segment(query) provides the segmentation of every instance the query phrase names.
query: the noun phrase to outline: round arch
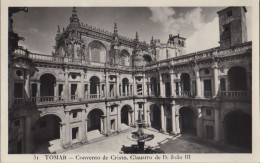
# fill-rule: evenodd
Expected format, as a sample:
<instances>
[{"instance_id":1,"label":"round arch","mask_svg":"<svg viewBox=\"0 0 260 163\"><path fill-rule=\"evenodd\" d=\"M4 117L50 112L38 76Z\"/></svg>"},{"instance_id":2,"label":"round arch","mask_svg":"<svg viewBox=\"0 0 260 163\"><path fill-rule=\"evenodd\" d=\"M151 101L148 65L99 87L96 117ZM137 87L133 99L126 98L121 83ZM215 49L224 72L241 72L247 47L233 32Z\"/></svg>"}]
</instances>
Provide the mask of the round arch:
<instances>
[{"instance_id":1,"label":"round arch","mask_svg":"<svg viewBox=\"0 0 260 163\"><path fill-rule=\"evenodd\" d=\"M195 115L197 115L195 110L191 107L186 106L182 106L177 109L178 114L176 115L179 115L179 125L180 133L196 134L197 127L196 126L197 116Z\"/></svg>"},{"instance_id":2,"label":"round arch","mask_svg":"<svg viewBox=\"0 0 260 163\"><path fill-rule=\"evenodd\" d=\"M224 129L225 143L236 146L243 147L251 149L252 145L252 116L243 111L239 110L232 110L227 113L224 118Z\"/></svg>"},{"instance_id":3,"label":"round arch","mask_svg":"<svg viewBox=\"0 0 260 163\"><path fill-rule=\"evenodd\" d=\"M150 115L151 127L156 129L159 130L161 129L161 112L160 107L156 104L151 104L150 107Z\"/></svg>"},{"instance_id":4,"label":"round arch","mask_svg":"<svg viewBox=\"0 0 260 163\"><path fill-rule=\"evenodd\" d=\"M230 68L227 73L229 82L229 90L232 91L246 91L247 89L247 72L245 68L240 66L234 66Z\"/></svg>"},{"instance_id":5,"label":"round arch","mask_svg":"<svg viewBox=\"0 0 260 163\"><path fill-rule=\"evenodd\" d=\"M48 73L45 73L41 75L39 80L40 82L40 93L41 99L39 100L44 101L52 101L54 100L55 92L56 77L52 74Z\"/></svg>"},{"instance_id":6,"label":"round arch","mask_svg":"<svg viewBox=\"0 0 260 163\"><path fill-rule=\"evenodd\" d=\"M103 110L98 108L94 108L92 109L88 112L87 119L87 131L99 130L99 132L103 132L102 131L104 127L103 119L102 117L104 114Z\"/></svg>"},{"instance_id":7,"label":"round arch","mask_svg":"<svg viewBox=\"0 0 260 163\"><path fill-rule=\"evenodd\" d=\"M90 95L93 96L98 96L98 94L100 94L99 86L98 86L100 82L100 80L97 76L93 76L89 79L90 85Z\"/></svg>"},{"instance_id":8,"label":"round arch","mask_svg":"<svg viewBox=\"0 0 260 163\"><path fill-rule=\"evenodd\" d=\"M121 124L129 125L132 123L133 117L132 119L133 113L132 115L133 111L132 113L133 110L131 106L127 104L123 106L123 108L122 106L120 110Z\"/></svg>"},{"instance_id":9,"label":"round arch","mask_svg":"<svg viewBox=\"0 0 260 163\"><path fill-rule=\"evenodd\" d=\"M129 66L131 65L130 57L130 54L127 50L123 49L120 53L120 63L118 64L122 65Z\"/></svg>"},{"instance_id":10,"label":"round arch","mask_svg":"<svg viewBox=\"0 0 260 163\"><path fill-rule=\"evenodd\" d=\"M47 113L46 114L42 114L40 115L41 117L37 120L33 126L32 131L32 139L34 151L36 153L50 153L49 147L52 145L60 145L62 141L61 140L61 125L60 125L62 121L61 117L55 114Z\"/></svg>"},{"instance_id":11,"label":"round arch","mask_svg":"<svg viewBox=\"0 0 260 163\"><path fill-rule=\"evenodd\" d=\"M95 40L90 43L89 44L88 49L89 53L89 57L90 61L95 62L100 62L105 63L106 61L107 50L105 46L102 42Z\"/></svg>"},{"instance_id":12,"label":"round arch","mask_svg":"<svg viewBox=\"0 0 260 163\"><path fill-rule=\"evenodd\" d=\"M190 75L187 73L182 73L180 77L182 90L184 92L189 92L190 90Z\"/></svg>"}]
</instances>

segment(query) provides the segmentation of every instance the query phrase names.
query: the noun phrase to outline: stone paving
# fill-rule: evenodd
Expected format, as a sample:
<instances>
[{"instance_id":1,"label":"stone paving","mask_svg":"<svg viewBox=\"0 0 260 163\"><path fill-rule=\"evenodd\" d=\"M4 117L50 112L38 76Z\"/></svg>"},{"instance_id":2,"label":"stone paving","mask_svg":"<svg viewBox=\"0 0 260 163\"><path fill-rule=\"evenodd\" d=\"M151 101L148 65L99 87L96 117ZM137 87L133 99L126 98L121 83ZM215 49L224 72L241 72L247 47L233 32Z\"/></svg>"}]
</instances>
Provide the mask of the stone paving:
<instances>
[{"instance_id":1,"label":"stone paving","mask_svg":"<svg viewBox=\"0 0 260 163\"><path fill-rule=\"evenodd\" d=\"M145 143L146 146L150 146L154 149L160 149L166 153L224 153L230 153L235 152L224 148L223 148L207 143L202 143L198 141L195 140L197 139L189 139L189 136L183 136L179 135L177 136L173 136L166 134L159 133L159 132L155 130L150 128L151 129L144 129L144 132L150 134L154 134L154 139ZM137 142L131 141L128 137L132 134L130 133L138 129L134 129L131 131L114 136L112 136L103 140L85 145L80 147L63 152L68 154L71 153L71 154L76 153L118 153L122 152L122 148L123 146L130 147Z\"/></svg>"}]
</instances>

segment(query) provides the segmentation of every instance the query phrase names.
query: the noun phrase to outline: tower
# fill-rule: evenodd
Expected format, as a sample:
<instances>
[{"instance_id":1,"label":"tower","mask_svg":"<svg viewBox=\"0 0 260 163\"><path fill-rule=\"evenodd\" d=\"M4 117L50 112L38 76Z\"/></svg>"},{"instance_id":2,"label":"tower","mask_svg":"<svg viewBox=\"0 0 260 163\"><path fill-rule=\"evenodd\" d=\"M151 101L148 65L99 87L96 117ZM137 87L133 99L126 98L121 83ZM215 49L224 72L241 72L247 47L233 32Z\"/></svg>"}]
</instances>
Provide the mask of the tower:
<instances>
[{"instance_id":1,"label":"tower","mask_svg":"<svg viewBox=\"0 0 260 163\"><path fill-rule=\"evenodd\" d=\"M219 23L220 39L219 44L220 42L220 47L223 48L227 47L232 46L243 43L247 41L247 34L246 19L245 14L247 11L245 7L229 7L217 12L219 17Z\"/></svg>"}]
</instances>

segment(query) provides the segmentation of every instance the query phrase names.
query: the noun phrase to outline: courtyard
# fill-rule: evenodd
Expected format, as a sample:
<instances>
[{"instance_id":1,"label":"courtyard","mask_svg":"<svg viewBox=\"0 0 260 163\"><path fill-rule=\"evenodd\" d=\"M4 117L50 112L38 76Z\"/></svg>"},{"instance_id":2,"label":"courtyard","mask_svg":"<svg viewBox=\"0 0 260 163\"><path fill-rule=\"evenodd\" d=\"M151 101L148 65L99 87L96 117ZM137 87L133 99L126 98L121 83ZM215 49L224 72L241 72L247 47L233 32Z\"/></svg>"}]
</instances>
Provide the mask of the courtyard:
<instances>
[{"instance_id":1,"label":"courtyard","mask_svg":"<svg viewBox=\"0 0 260 163\"><path fill-rule=\"evenodd\" d=\"M152 128L147 128L149 129L144 129L144 132L150 134L154 134L154 139L150 141L146 142L145 146L147 147L149 146L155 151L166 153L240 153L239 149L223 147L211 143L203 142L192 135L180 135L174 136L167 134L163 134ZM133 131L138 130L134 128L130 128L127 132L117 135L106 138L102 140L98 141L76 148L72 149L62 152L63 154L86 153L123 153L124 148L129 148L133 145L138 143L130 140L129 137Z\"/></svg>"}]
</instances>

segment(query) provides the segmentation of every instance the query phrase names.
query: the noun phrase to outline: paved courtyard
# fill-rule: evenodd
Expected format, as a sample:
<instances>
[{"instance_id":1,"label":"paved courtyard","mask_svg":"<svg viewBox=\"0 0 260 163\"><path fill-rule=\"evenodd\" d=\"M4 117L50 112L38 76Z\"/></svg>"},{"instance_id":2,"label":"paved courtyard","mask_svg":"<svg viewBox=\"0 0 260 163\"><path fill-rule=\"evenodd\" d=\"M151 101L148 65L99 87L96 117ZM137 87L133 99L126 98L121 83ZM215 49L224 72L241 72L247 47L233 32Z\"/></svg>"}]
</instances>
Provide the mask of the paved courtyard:
<instances>
[{"instance_id":1,"label":"paved courtyard","mask_svg":"<svg viewBox=\"0 0 260 163\"><path fill-rule=\"evenodd\" d=\"M154 134L154 139L145 143L146 146L150 146L153 149L159 149L165 153L231 153L236 152L226 148L217 147L209 143L203 143L197 140L194 136L184 135L173 136L165 134L160 133L153 129L144 129L144 132L148 134ZM122 152L123 146L127 147L131 147L131 145L138 143L131 141L128 137L132 134L130 133L137 129L132 129L132 130L122 134L114 136L92 143L73 149L63 152L64 153L118 153Z\"/></svg>"}]
</instances>

